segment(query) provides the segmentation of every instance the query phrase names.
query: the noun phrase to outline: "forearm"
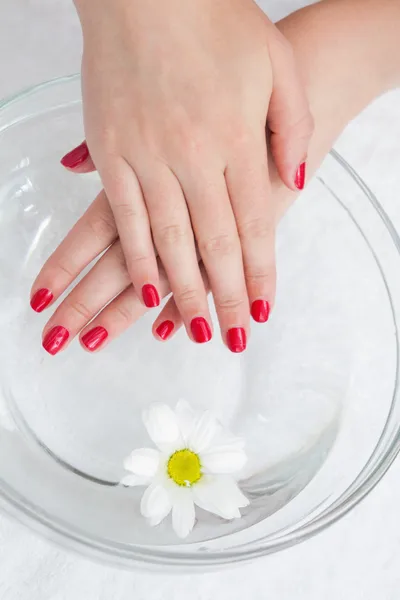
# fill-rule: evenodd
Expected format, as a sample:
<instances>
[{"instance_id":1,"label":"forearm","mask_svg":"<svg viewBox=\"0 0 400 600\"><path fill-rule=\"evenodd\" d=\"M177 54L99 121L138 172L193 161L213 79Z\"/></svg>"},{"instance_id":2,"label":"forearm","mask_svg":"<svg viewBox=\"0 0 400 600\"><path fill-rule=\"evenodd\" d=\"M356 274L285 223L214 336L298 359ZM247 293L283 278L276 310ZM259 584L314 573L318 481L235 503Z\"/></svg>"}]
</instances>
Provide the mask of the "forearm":
<instances>
[{"instance_id":1,"label":"forearm","mask_svg":"<svg viewBox=\"0 0 400 600\"><path fill-rule=\"evenodd\" d=\"M308 161L308 176L312 175L347 124L378 96L395 87L400 85L400 0L324 0L319 3L296 12L281 21L278 26L293 46L299 67L306 86L311 109L315 122L315 130L309 150ZM295 194L288 194L281 185L271 163L274 191L281 199L279 218L287 207L295 198Z\"/></svg>"},{"instance_id":2,"label":"forearm","mask_svg":"<svg viewBox=\"0 0 400 600\"><path fill-rule=\"evenodd\" d=\"M317 81L319 86L323 83L329 92L324 100L330 100L329 110L336 121L344 124L353 117L378 95L400 84L400 0L326 0L317 4L298 11L279 23L279 28L291 42L297 55L299 67L306 63L306 70L303 74L307 85L311 86ZM318 106L314 106L314 111L318 111Z\"/></svg>"}]
</instances>

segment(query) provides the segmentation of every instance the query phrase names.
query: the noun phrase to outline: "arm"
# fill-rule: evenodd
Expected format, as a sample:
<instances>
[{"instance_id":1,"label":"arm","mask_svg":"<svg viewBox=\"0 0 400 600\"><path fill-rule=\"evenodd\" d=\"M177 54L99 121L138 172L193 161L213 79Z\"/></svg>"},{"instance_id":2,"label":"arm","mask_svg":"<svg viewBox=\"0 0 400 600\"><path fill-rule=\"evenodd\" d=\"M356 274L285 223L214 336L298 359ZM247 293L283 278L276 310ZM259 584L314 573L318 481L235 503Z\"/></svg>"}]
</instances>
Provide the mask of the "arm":
<instances>
[{"instance_id":1,"label":"arm","mask_svg":"<svg viewBox=\"0 0 400 600\"><path fill-rule=\"evenodd\" d=\"M292 44L307 90L308 97L315 124L315 131L310 145L308 157L309 174L314 173L333 144L348 123L377 97L400 85L400 0L325 0L319 3L297 11L277 24L279 29ZM280 206L277 216L278 220L297 196L283 188L275 171L272 176L274 189Z\"/></svg>"}]
</instances>

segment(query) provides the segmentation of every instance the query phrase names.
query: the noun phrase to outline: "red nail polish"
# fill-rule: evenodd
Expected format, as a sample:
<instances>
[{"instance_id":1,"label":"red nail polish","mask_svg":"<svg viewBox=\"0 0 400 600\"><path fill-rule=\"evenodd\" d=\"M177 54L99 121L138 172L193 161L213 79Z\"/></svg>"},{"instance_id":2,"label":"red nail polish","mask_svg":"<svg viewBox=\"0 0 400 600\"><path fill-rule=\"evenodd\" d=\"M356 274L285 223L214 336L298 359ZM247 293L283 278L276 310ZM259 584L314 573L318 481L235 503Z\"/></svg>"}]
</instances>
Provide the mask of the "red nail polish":
<instances>
[{"instance_id":1,"label":"red nail polish","mask_svg":"<svg viewBox=\"0 0 400 600\"><path fill-rule=\"evenodd\" d=\"M295 185L298 190L303 190L305 186L306 172L306 162L303 162L299 167L296 173L295 180Z\"/></svg>"},{"instance_id":2,"label":"red nail polish","mask_svg":"<svg viewBox=\"0 0 400 600\"><path fill-rule=\"evenodd\" d=\"M174 324L171 320L166 320L159 325L156 330L156 334L164 341L169 337L172 332L174 328Z\"/></svg>"},{"instance_id":3,"label":"red nail polish","mask_svg":"<svg viewBox=\"0 0 400 600\"><path fill-rule=\"evenodd\" d=\"M246 348L247 343L245 330L242 328L236 327L238 328L232 328L228 330L227 335L227 343L229 348L232 352L237 353L243 352Z\"/></svg>"},{"instance_id":4,"label":"red nail polish","mask_svg":"<svg viewBox=\"0 0 400 600\"><path fill-rule=\"evenodd\" d=\"M191 330L194 340L198 343L205 343L209 341L212 336L211 329L205 318L201 317L195 317L191 322Z\"/></svg>"},{"instance_id":5,"label":"red nail polish","mask_svg":"<svg viewBox=\"0 0 400 600\"><path fill-rule=\"evenodd\" d=\"M53 299L53 295L51 291L45 288L41 288L33 296L30 301L30 305L33 310L38 313L42 312L51 302Z\"/></svg>"},{"instance_id":6,"label":"red nail polish","mask_svg":"<svg viewBox=\"0 0 400 600\"><path fill-rule=\"evenodd\" d=\"M97 326L83 335L81 338L81 341L86 348L91 351L95 350L105 341L108 336L108 332L105 328L101 326Z\"/></svg>"},{"instance_id":7,"label":"red nail polish","mask_svg":"<svg viewBox=\"0 0 400 600\"><path fill-rule=\"evenodd\" d=\"M269 303L265 300L260 299L253 302L251 308L251 314L254 320L259 323L263 323L267 322L269 317L270 311L270 307Z\"/></svg>"},{"instance_id":8,"label":"red nail polish","mask_svg":"<svg viewBox=\"0 0 400 600\"><path fill-rule=\"evenodd\" d=\"M44 339L42 343L43 347L49 354L54 355L58 353L66 343L69 337L69 333L67 329L61 326L56 326L51 329L47 334Z\"/></svg>"},{"instance_id":9,"label":"red nail polish","mask_svg":"<svg viewBox=\"0 0 400 600\"><path fill-rule=\"evenodd\" d=\"M142 291L143 300L146 307L151 308L157 307L160 303L159 295L155 287L151 284L147 284L143 286Z\"/></svg>"},{"instance_id":10,"label":"red nail polish","mask_svg":"<svg viewBox=\"0 0 400 600\"><path fill-rule=\"evenodd\" d=\"M82 164L88 159L89 155L89 151L86 142L84 142L65 155L60 161L63 166L70 169L74 169Z\"/></svg>"}]
</instances>

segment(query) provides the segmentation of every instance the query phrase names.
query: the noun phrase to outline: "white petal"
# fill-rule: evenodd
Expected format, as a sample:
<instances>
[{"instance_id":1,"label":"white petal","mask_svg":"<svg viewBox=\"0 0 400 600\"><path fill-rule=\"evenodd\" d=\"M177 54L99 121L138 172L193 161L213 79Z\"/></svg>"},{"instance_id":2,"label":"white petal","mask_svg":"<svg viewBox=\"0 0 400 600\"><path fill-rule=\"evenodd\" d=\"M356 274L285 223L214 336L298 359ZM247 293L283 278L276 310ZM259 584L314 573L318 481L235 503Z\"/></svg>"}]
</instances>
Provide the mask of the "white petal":
<instances>
[{"instance_id":1,"label":"white petal","mask_svg":"<svg viewBox=\"0 0 400 600\"><path fill-rule=\"evenodd\" d=\"M149 448L141 448L133 451L124 461L124 468L139 476L153 478L156 473L159 466L160 458L160 454L157 450Z\"/></svg>"},{"instance_id":2,"label":"white petal","mask_svg":"<svg viewBox=\"0 0 400 600\"><path fill-rule=\"evenodd\" d=\"M183 438L185 443L187 443L193 430L195 424L196 418L196 413L185 399L180 399L177 404L175 411L178 420L178 424Z\"/></svg>"},{"instance_id":3,"label":"white petal","mask_svg":"<svg viewBox=\"0 0 400 600\"><path fill-rule=\"evenodd\" d=\"M173 410L168 405L162 404L153 404L148 409L143 411L143 420L150 437L157 446L163 451L169 450L174 445L178 444L181 439L177 418Z\"/></svg>"},{"instance_id":4,"label":"white petal","mask_svg":"<svg viewBox=\"0 0 400 600\"><path fill-rule=\"evenodd\" d=\"M126 487L133 487L138 486L149 485L151 479L147 477L143 477L133 474L129 474L121 479L120 484Z\"/></svg>"},{"instance_id":5,"label":"white petal","mask_svg":"<svg viewBox=\"0 0 400 600\"><path fill-rule=\"evenodd\" d=\"M214 438L213 442L213 446L224 447L233 447L238 448L236 447L244 448L245 444L245 440L241 437L235 436L227 430L221 429Z\"/></svg>"},{"instance_id":6,"label":"white petal","mask_svg":"<svg viewBox=\"0 0 400 600\"><path fill-rule=\"evenodd\" d=\"M217 433L221 428L221 426L214 416L212 415L210 411L206 411L197 419L192 432L188 441L188 445L194 452L199 453L207 450L211 445L212 441Z\"/></svg>"},{"instance_id":7,"label":"white petal","mask_svg":"<svg viewBox=\"0 0 400 600\"><path fill-rule=\"evenodd\" d=\"M172 522L175 533L182 539L186 538L193 529L195 522L195 510L191 490L183 489L176 494L174 496L172 512Z\"/></svg>"},{"instance_id":8,"label":"white petal","mask_svg":"<svg viewBox=\"0 0 400 600\"><path fill-rule=\"evenodd\" d=\"M236 482L231 477L218 477L204 476L201 481L192 488L193 499L196 505L205 510L229 520L235 518L241 517L239 509L248 505L249 501L241 492Z\"/></svg>"},{"instance_id":9,"label":"white petal","mask_svg":"<svg viewBox=\"0 0 400 600\"><path fill-rule=\"evenodd\" d=\"M224 447L213 447L207 452L201 454L201 463L203 471L213 474L231 474L240 471L246 463L247 459L244 449L240 447L230 446Z\"/></svg>"},{"instance_id":10,"label":"white petal","mask_svg":"<svg viewBox=\"0 0 400 600\"><path fill-rule=\"evenodd\" d=\"M168 515L172 507L170 496L167 491L159 482L152 483L144 493L141 502L140 509L143 516L149 519L153 522L158 521L159 522Z\"/></svg>"},{"instance_id":11,"label":"white petal","mask_svg":"<svg viewBox=\"0 0 400 600\"><path fill-rule=\"evenodd\" d=\"M159 525L169 514L171 510L172 506L171 502L170 504L165 504L162 510L156 515L148 519L148 521L149 525L153 527Z\"/></svg>"},{"instance_id":12,"label":"white petal","mask_svg":"<svg viewBox=\"0 0 400 600\"><path fill-rule=\"evenodd\" d=\"M152 527L158 526L164 519L169 514L170 510L169 509L167 514L162 514L161 512L160 516L155 517L150 519L147 519L148 524Z\"/></svg>"}]
</instances>

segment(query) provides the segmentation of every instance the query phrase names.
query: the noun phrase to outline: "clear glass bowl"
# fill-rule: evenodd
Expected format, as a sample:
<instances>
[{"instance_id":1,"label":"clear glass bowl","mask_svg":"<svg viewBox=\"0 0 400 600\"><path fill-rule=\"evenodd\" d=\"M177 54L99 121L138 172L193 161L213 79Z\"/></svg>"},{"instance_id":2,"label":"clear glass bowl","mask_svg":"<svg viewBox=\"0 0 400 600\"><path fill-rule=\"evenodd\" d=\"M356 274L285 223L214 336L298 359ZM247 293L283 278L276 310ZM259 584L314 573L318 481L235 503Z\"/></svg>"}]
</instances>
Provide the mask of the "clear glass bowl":
<instances>
[{"instance_id":1,"label":"clear glass bowl","mask_svg":"<svg viewBox=\"0 0 400 600\"><path fill-rule=\"evenodd\" d=\"M167 344L159 344L151 336L152 313L103 351L95 355L85 354L76 342L55 358L41 350L41 330L48 315L32 313L28 301L31 283L44 261L101 188L97 175L75 176L60 167L59 158L83 138L79 78L72 77L43 84L1 104L0 113L0 506L29 526L68 547L115 565L202 569L253 559L306 539L339 518L364 497L384 474L399 450L398 351L397 319L400 313L399 238L374 196L351 168L335 152L330 155L307 190L281 222L278 239L279 284L276 308L268 325L253 327L251 342L245 355L231 355L217 338L206 347L191 344L182 332ZM151 530L138 513L141 490L120 488L123 458L134 448L148 443L141 420L141 408L157 399L172 404L183 396L197 407L211 407L225 424L246 439L249 461L241 484L252 502L239 521L227 522L203 513L192 535L183 543L174 537L169 522Z\"/></svg>"}]
</instances>

